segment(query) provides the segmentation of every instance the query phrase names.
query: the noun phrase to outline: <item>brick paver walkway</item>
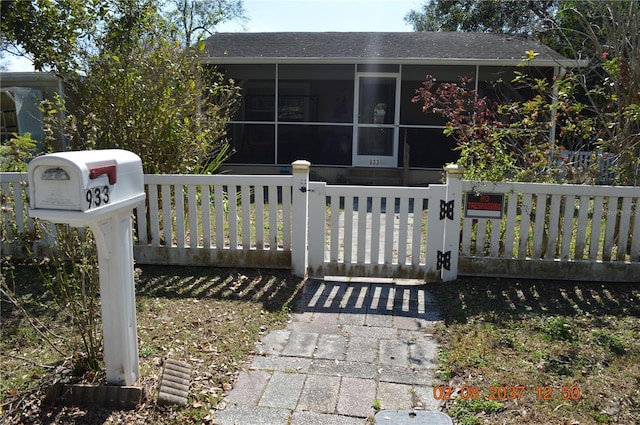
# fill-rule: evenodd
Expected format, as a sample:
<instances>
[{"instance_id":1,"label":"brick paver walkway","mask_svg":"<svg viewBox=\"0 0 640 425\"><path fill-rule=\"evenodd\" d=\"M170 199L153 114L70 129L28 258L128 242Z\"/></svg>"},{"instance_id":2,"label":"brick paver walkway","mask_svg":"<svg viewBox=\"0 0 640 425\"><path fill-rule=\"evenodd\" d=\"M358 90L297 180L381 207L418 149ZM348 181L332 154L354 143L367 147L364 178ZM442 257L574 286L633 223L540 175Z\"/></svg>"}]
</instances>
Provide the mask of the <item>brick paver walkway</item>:
<instances>
[{"instance_id":1,"label":"brick paver walkway","mask_svg":"<svg viewBox=\"0 0 640 425\"><path fill-rule=\"evenodd\" d=\"M280 425L339 425L364 424L375 414L374 405L381 409L396 409L437 410L439 404L433 398L434 369L436 365L436 345L432 330L439 319L438 309L434 299L424 286L400 286L391 284L326 282L310 280L305 285L304 292L290 323L284 330L277 330L265 335L256 347L256 355L240 376L227 398L227 407L218 413L215 424L224 425L250 425L257 424Z\"/></svg>"}]
</instances>

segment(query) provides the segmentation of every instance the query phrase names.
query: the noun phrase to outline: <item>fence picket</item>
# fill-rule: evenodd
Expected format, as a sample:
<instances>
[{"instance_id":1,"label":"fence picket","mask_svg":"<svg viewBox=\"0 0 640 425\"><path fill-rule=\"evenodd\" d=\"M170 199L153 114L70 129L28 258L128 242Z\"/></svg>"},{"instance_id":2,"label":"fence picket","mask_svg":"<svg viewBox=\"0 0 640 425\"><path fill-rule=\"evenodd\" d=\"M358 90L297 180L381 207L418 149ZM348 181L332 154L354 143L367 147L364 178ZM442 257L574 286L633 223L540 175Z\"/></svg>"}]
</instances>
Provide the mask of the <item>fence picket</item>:
<instances>
[{"instance_id":1,"label":"fence picket","mask_svg":"<svg viewBox=\"0 0 640 425\"><path fill-rule=\"evenodd\" d=\"M27 216L27 225L28 231L30 235L36 235L36 232L35 219L29 216Z\"/></svg>"},{"instance_id":2,"label":"fence picket","mask_svg":"<svg viewBox=\"0 0 640 425\"><path fill-rule=\"evenodd\" d=\"M357 243L357 263L366 263L365 253L366 255L367 239L366 227L367 217L367 196L355 198L358 200L358 227L356 243Z\"/></svg>"},{"instance_id":3,"label":"fence picket","mask_svg":"<svg viewBox=\"0 0 640 425\"><path fill-rule=\"evenodd\" d=\"M491 225L490 240L490 256L495 257L499 257L500 245L501 219L494 219L490 221Z\"/></svg>"},{"instance_id":4,"label":"fence picket","mask_svg":"<svg viewBox=\"0 0 640 425\"><path fill-rule=\"evenodd\" d=\"M593 212L591 222L591 231L589 244L588 257L591 260L597 260L599 250L601 231L601 225L603 210L604 200L604 196L595 196L593 202Z\"/></svg>"},{"instance_id":5,"label":"fence picket","mask_svg":"<svg viewBox=\"0 0 640 425\"><path fill-rule=\"evenodd\" d=\"M12 221L12 211L14 211L13 205L8 205L4 210L4 221L3 219L4 227L4 232L6 232L6 240L13 240L15 236L11 225ZM1 181L2 194L7 194L11 193L11 189L9 181Z\"/></svg>"},{"instance_id":6,"label":"fence picket","mask_svg":"<svg viewBox=\"0 0 640 425\"><path fill-rule=\"evenodd\" d=\"M549 209L548 236L546 250L544 258L547 259L551 259L555 258L556 254L559 230L559 224L561 201L561 195L553 194L551 197Z\"/></svg>"},{"instance_id":7,"label":"fence picket","mask_svg":"<svg viewBox=\"0 0 640 425\"><path fill-rule=\"evenodd\" d=\"M632 240L630 254L630 262L640 262L640 201L640 197L635 198L635 199L635 206L630 212L630 214L633 214L631 219L633 223L632 229Z\"/></svg>"},{"instance_id":8,"label":"fence picket","mask_svg":"<svg viewBox=\"0 0 640 425\"><path fill-rule=\"evenodd\" d=\"M292 190L293 190L291 186L287 186L282 188L283 196L282 208L283 214L283 230L282 234L283 248L286 251L290 251L292 246L291 244L292 232L292 208L291 210L292 202Z\"/></svg>"},{"instance_id":9,"label":"fence picket","mask_svg":"<svg viewBox=\"0 0 640 425\"><path fill-rule=\"evenodd\" d=\"M609 197L607 201L605 233L603 245L603 254L602 256L604 261L611 261L613 254L613 250L615 233L615 229L616 219L615 219L618 202L618 197Z\"/></svg>"},{"instance_id":10,"label":"fence picket","mask_svg":"<svg viewBox=\"0 0 640 425\"><path fill-rule=\"evenodd\" d=\"M339 209L340 197L336 195L330 197L330 218L331 222L330 235L330 243L329 260L332 262L339 262L339 253L340 249L339 244L340 237L339 214L340 216Z\"/></svg>"},{"instance_id":11,"label":"fence picket","mask_svg":"<svg viewBox=\"0 0 640 425\"><path fill-rule=\"evenodd\" d=\"M344 196L344 213L343 217L344 229L344 235L343 239L344 247L344 263L352 263L353 259L352 255L353 239L353 210L354 196Z\"/></svg>"},{"instance_id":12,"label":"fence picket","mask_svg":"<svg viewBox=\"0 0 640 425\"><path fill-rule=\"evenodd\" d=\"M149 243L147 231L147 206L148 198L146 200L136 207L134 211L135 223L136 227L138 242L136 243L140 244L145 245Z\"/></svg>"},{"instance_id":13,"label":"fence picket","mask_svg":"<svg viewBox=\"0 0 640 425\"><path fill-rule=\"evenodd\" d=\"M203 248L208 249L212 248L212 240L211 217L211 209L210 184L203 184L200 186L201 194L201 212L202 234L202 238Z\"/></svg>"},{"instance_id":14,"label":"fence picket","mask_svg":"<svg viewBox=\"0 0 640 425\"><path fill-rule=\"evenodd\" d=\"M25 211L23 200L23 190L21 182L15 182L12 184L13 188L14 212L15 215L17 232L20 233L24 233L24 220L26 209Z\"/></svg>"},{"instance_id":15,"label":"fence picket","mask_svg":"<svg viewBox=\"0 0 640 425\"><path fill-rule=\"evenodd\" d=\"M425 263L425 278L429 279L437 273L437 267L438 251L443 250L443 242L440 235L444 234L444 220L440 219L438 207L439 200L445 198L445 194L442 186L432 186L430 189L430 196L427 213L427 229L426 240ZM469 222L469 228L472 220L463 220L466 227ZM470 248L467 244L467 250Z\"/></svg>"},{"instance_id":16,"label":"fence picket","mask_svg":"<svg viewBox=\"0 0 640 425\"><path fill-rule=\"evenodd\" d=\"M385 212L385 221L384 242L385 246L384 251L384 264L393 264L393 241L395 213L395 198L391 197L386 197Z\"/></svg>"},{"instance_id":17,"label":"fence picket","mask_svg":"<svg viewBox=\"0 0 640 425\"><path fill-rule=\"evenodd\" d=\"M575 206L575 196L571 195L566 195L564 202L564 212L562 232L561 260L570 260L570 255L571 243L573 239L573 226Z\"/></svg>"},{"instance_id":18,"label":"fence picket","mask_svg":"<svg viewBox=\"0 0 640 425\"><path fill-rule=\"evenodd\" d=\"M184 193L185 185L174 185L175 207L175 217L176 245L179 247L183 247L187 246L186 242L185 225Z\"/></svg>"},{"instance_id":19,"label":"fence picket","mask_svg":"<svg viewBox=\"0 0 640 425\"><path fill-rule=\"evenodd\" d=\"M544 239L545 222L547 201L547 196L543 194L537 194L536 199L534 232L533 237L533 248L531 256L537 259L542 257L542 254Z\"/></svg>"},{"instance_id":20,"label":"fence picket","mask_svg":"<svg viewBox=\"0 0 640 425\"><path fill-rule=\"evenodd\" d=\"M225 208L224 191L224 186L220 185L214 185L214 202L215 224L216 247L219 251L225 249L225 241L226 237L225 226L225 217L228 213L228 207L229 203L228 201Z\"/></svg>"},{"instance_id":21,"label":"fence picket","mask_svg":"<svg viewBox=\"0 0 640 425\"><path fill-rule=\"evenodd\" d=\"M407 246L408 224L408 205L409 199L406 197L401 197L400 200L399 216L398 241L398 258L397 262L401 265L407 265Z\"/></svg>"},{"instance_id":22,"label":"fence picket","mask_svg":"<svg viewBox=\"0 0 640 425\"><path fill-rule=\"evenodd\" d=\"M237 205L237 189L236 185L228 185L227 188L227 200L228 210L227 221L229 229L229 236L230 244L229 248L232 250L237 250L239 247L239 234L238 223L240 220L238 216Z\"/></svg>"},{"instance_id":23,"label":"fence picket","mask_svg":"<svg viewBox=\"0 0 640 425\"><path fill-rule=\"evenodd\" d=\"M574 260L582 260L584 257L584 252L586 240L586 232L588 224L589 207L590 201L590 197L586 195L580 196L579 209L577 224L576 236L575 245Z\"/></svg>"},{"instance_id":24,"label":"fence picket","mask_svg":"<svg viewBox=\"0 0 640 425\"><path fill-rule=\"evenodd\" d=\"M171 185L167 184L163 184L161 187L162 203L163 229L164 241L164 246L173 246L172 222L172 218L171 191Z\"/></svg>"},{"instance_id":25,"label":"fence picket","mask_svg":"<svg viewBox=\"0 0 640 425\"><path fill-rule=\"evenodd\" d=\"M414 267L418 267L421 263L421 247L426 243L426 239L423 244L422 238L423 210L423 198L414 198L413 216L412 239L411 263Z\"/></svg>"},{"instance_id":26,"label":"fence picket","mask_svg":"<svg viewBox=\"0 0 640 425\"><path fill-rule=\"evenodd\" d=\"M618 214L619 219L618 236L617 250L616 261L624 261L626 257L630 225L632 202L632 197L623 197L622 204Z\"/></svg>"},{"instance_id":27,"label":"fence picket","mask_svg":"<svg viewBox=\"0 0 640 425\"><path fill-rule=\"evenodd\" d=\"M528 255L529 229L530 221L530 215L532 212L532 196L529 192L523 195L521 208L520 221L520 230L519 239L518 254L518 258L526 258Z\"/></svg>"},{"instance_id":28,"label":"fence picket","mask_svg":"<svg viewBox=\"0 0 640 425\"><path fill-rule=\"evenodd\" d=\"M372 197L371 230L371 249L370 264L378 264L380 256L379 257L380 243L381 239L383 236L383 232L380 231L381 209L381 197Z\"/></svg>"},{"instance_id":29,"label":"fence picket","mask_svg":"<svg viewBox=\"0 0 640 425\"><path fill-rule=\"evenodd\" d=\"M187 194L189 225L189 248L196 248L203 245L198 244L200 238L198 213L199 211L198 204L197 189L196 185L191 184L187 186ZM202 209L202 214L206 213Z\"/></svg>"},{"instance_id":30,"label":"fence picket","mask_svg":"<svg viewBox=\"0 0 640 425\"><path fill-rule=\"evenodd\" d=\"M326 182L309 182L310 193L309 194L309 220L308 233L309 237L308 242L309 249L308 264L312 274L321 274L320 270L322 270L325 262L326 242L326 205L327 199L325 195Z\"/></svg>"},{"instance_id":31,"label":"fence picket","mask_svg":"<svg viewBox=\"0 0 640 425\"><path fill-rule=\"evenodd\" d=\"M255 229L256 233L255 240L255 245L256 249L261 250L265 249L264 236L264 186L255 186L255 191L254 195L255 203Z\"/></svg>"},{"instance_id":32,"label":"fence picket","mask_svg":"<svg viewBox=\"0 0 640 425\"><path fill-rule=\"evenodd\" d=\"M157 185L153 184L148 184L148 193L149 199L148 203L149 207L149 226L151 234L151 242L152 246L159 247L160 245L160 223L159 214L158 207L159 209L158 189Z\"/></svg>"},{"instance_id":33,"label":"fence picket","mask_svg":"<svg viewBox=\"0 0 640 425\"><path fill-rule=\"evenodd\" d=\"M268 190L268 197L269 203L268 207L269 213L269 249L273 251L277 250L279 241L278 234L278 204L277 187L273 185L269 185Z\"/></svg>"},{"instance_id":34,"label":"fence picket","mask_svg":"<svg viewBox=\"0 0 640 425\"><path fill-rule=\"evenodd\" d=\"M507 197L507 206L505 230L504 257L507 258L513 258L514 250L514 244L517 214L518 194L513 192L510 192Z\"/></svg>"},{"instance_id":35,"label":"fence picket","mask_svg":"<svg viewBox=\"0 0 640 425\"><path fill-rule=\"evenodd\" d=\"M247 185L242 185L241 188L241 198L242 230L242 249L247 250L251 249L251 222L250 199L250 194L251 188Z\"/></svg>"}]
</instances>

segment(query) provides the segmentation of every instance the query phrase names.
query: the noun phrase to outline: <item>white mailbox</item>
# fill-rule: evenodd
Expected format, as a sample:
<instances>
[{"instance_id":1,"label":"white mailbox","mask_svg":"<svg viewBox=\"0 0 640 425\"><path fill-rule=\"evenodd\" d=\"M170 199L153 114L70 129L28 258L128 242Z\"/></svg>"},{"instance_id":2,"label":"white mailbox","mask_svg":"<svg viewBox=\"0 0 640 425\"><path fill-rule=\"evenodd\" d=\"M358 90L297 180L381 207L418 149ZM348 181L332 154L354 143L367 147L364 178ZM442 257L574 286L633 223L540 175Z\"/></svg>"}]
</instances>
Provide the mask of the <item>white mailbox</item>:
<instances>
[{"instance_id":1,"label":"white mailbox","mask_svg":"<svg viewBox=\"0 0 640 425\"><path fill-rule=\"evenodd\" d=\"M145 199L142 163L138 156L129 151L113 149L109 150L81 151L56 153L35 158L29 163L28 171L30 215L47 221L81 227L90 226L96 240L100 282L100 292L104 341L104 357L108 384L131 385L139 380L139 364L134 282L132 212Z\"/></svg>"},{"instance_id":2,"label":"white mailbox","mask_svg":"<svg viewBox=\"0 0 640 425\"><path fill-rule=\"evenodd\" d=\"M82 216L88 217L107 214L111 211L126 206L134 206L144 199L143 173L141 159L132 152L116 149L106 150L62 152L37 157L30 162L28 177L29 183L30 205L32 215L55 222L68 222L73 218L82 220ZM43 213L38 210L57 210L61 213ZM68 211L77 211L84 214L69 215ZM63 217L58 221L57 217Z\"/></svg>"}]
</instances>

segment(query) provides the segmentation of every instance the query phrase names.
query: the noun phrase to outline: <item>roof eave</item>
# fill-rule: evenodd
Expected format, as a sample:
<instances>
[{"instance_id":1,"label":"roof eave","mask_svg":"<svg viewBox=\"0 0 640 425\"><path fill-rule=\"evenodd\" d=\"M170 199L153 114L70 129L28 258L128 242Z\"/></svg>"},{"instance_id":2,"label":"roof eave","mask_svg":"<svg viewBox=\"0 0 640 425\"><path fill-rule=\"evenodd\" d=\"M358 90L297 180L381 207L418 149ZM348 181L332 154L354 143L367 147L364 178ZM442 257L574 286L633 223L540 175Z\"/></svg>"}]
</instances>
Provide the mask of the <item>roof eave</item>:
<instances>
[{"instance_id":1,"label":"roof eave","mask_svg":"<svg viewBox=\"0 0 640 425\"><path fill-rule=\"evenodd\" d=\"M2 71L0 74L0 82L2 86L7 86L8 84L12 84L16 82L25 83L45 83L49 82L56 83L60 80L55 74L51 72L29 71Z\"/></svg>"},{"instance_id":2,"label":"roof eave","mask_svg":"<svg viewBox=\"0 0 640 425\"><path fill-rule=\"evenodd\" d=\"M200 62L207 64L223 65L228 64L339 64L412 64L435 65L443 65L518 66L527 65L545 67L579 68L587 66L589 60L553 59L536 59L526 62L522 59L498 59L452 58L393 58L371 57L335 57L331 58L323 57L203 57Z\"/></svg>"}]
</instances>

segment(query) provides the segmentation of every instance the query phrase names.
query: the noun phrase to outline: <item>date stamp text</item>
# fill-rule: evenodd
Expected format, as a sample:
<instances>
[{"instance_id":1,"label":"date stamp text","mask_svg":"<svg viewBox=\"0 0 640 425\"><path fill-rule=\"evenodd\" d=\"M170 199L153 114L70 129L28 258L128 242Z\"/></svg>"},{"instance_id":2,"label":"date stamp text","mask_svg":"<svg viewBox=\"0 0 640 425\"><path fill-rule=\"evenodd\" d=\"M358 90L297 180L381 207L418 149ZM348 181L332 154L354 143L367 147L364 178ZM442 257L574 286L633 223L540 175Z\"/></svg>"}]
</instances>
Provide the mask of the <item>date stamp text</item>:
<instances>
[{"instance_id":1,"label":"date stamp text","mask_svg":"<svg viewBox=\"0 0 640 425\"><path fill-rule=\"evenodd\" d=\"M441 400L448 401L458 397L464 400L473 400L486 399L492 401L517 401L529 395L533 396L540 401L550 401L556 399L576 401L580 399L581 395L580 387L575 385L558 387L546 386L537 386L530 389L522 385L490 386L487 390L483 391L477 386L463 386L459 388L455 388L445 385L441 385L433 387L433 396L435 400Z\"/></svg>"}]
</instances>

